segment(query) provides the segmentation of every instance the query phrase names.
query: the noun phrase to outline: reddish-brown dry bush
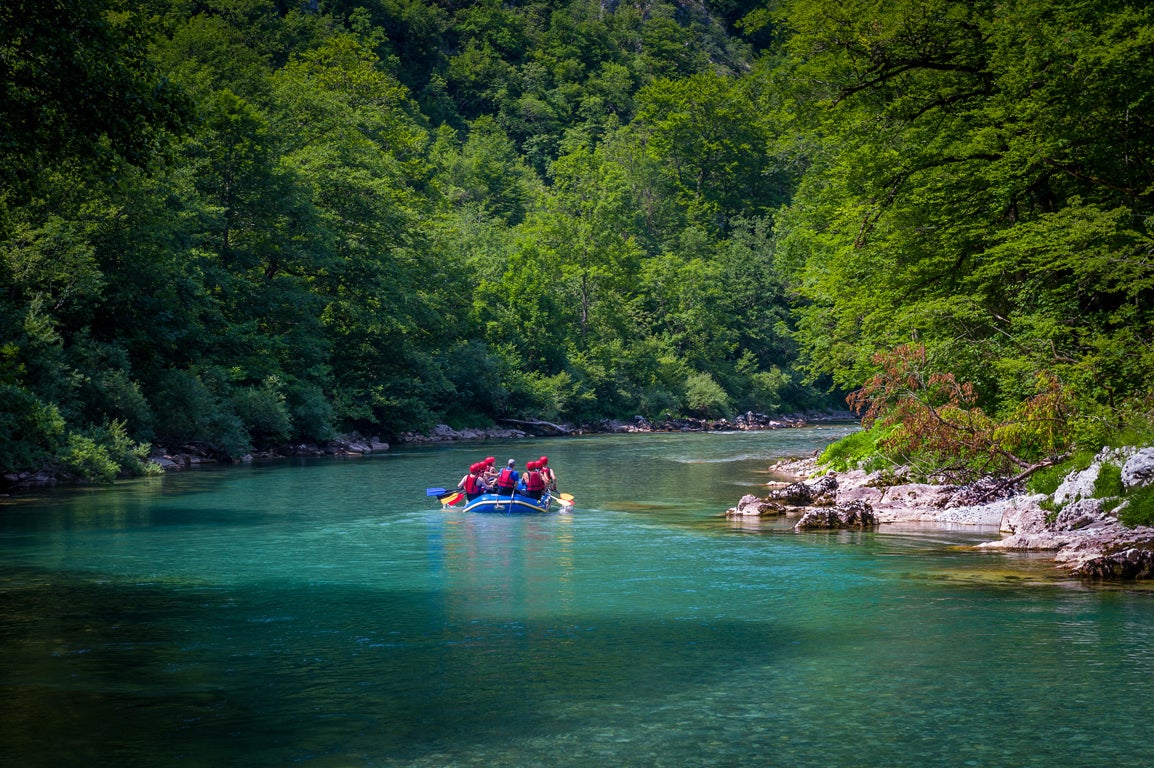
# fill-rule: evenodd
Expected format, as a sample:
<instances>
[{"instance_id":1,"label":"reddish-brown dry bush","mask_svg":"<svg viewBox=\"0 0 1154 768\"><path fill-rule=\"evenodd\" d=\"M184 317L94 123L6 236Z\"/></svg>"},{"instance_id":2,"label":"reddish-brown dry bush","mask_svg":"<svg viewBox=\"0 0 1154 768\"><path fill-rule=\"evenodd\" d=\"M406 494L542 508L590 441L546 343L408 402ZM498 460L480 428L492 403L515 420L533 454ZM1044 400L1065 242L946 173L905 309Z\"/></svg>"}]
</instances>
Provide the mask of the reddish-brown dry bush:
<instances>
[{"instance_id":1,"label":"reddish-brown dry bush","mask_svg":"<svg viewBox=\"0 0 1154 768\"><path fill-rule=\"evenodd\" d=\"M933 371L924 345L906 344L873 357L880 370L846 399L852 408L863 415L863 426L898 426L878 445L895 459L917 466L926 473L961 482L983 475L1013 476L1015 482L1060 459L1068 434L1072 405L1060 381L1047 371L1036 374L1036 394L1022 402L1003 419L992 418L977 403L978 398L972 383L959 381L953 373Z\"/></svg>"}]
</instances>

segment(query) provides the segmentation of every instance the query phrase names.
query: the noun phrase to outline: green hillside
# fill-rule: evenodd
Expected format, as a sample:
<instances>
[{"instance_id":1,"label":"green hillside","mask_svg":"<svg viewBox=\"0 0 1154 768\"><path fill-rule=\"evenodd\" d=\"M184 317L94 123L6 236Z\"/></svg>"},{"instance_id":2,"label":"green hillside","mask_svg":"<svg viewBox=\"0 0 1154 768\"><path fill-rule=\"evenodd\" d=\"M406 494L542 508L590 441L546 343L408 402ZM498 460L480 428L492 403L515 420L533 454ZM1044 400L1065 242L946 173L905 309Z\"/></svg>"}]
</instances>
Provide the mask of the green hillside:
<instances>
[{"instance_id":1,"label":"green hillside","mask_svg":"<svg viewBox=\"0 0 1154 768\"><path fill-rule=\"evenodd\" d=\"M355 429L387 438L438 423L479 426L507 416L582 423L637 415L713 417L842 407L849 391L879 419L906 423L889 449L1010 472L1148 423L1154 367L1151 201L1154 179L1154 11L1142 2L819 2L419 2L415 0L80 0L63 4L14 0L0 14L0 472L55 464L95 478L140 470L140 444L206 443L223 456Z\"/></svg>"}]
</instances>

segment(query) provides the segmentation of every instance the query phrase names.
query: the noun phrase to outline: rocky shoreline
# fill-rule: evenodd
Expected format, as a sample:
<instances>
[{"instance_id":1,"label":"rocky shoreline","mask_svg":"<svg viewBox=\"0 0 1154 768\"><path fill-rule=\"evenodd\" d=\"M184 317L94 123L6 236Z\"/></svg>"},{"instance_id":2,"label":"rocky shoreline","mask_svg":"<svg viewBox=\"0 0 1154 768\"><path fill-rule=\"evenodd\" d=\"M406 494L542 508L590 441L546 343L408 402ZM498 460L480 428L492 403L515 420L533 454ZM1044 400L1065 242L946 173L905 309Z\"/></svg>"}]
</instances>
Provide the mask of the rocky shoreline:
<instances>
[{"instance_id":1,"label":"rocky shoreline","mask_svg":"<svg viewBox=\"0 0 1154 768\"><path fill-rule=\"evenodd\" d=\"M732 519L779 515L798 519L795 530L819 528L876 528L910 522L997 528L1004 538L977 545L980 550L1052 552L1055 563L1077 577L1100 579L1154 579L1154 527L1127 528L1117 519L1120 506L1092 495L1103 465L1121 466L1123 482L1128 489L1154 483L1154 447L1104 450L1087 470L1071 473L1053 495L1033 494L1018 490L998 490L999 484L991 479L966 486L887 483L880 473L822 471L815 458L780 461L769 468L785 480L773 483L765 496L747 495L725 514Z\"/></svg>"},{"instance_id":2,"label":"rocky shoreline","mask_svg":"<svg viewBox=\"0 0 1154 768\"><path fill-rule=\"evenodd\" d=\"M603 420L576 425L562 424L539 420L500 419L504 427L454 429L446 425L439 425L428 433L404 433L399 437L401 443L418 443L478 439L514 439L518 438L596 434L732 431L755 431L800 428L823 422L857 421L857 417L849 411L832 411L801 413L774 416L750 411L730 419L710 419L678 418L651 420L639 415L627 420Z\"/></svg>"},{"instance_id":3,"label":"rocky shoreline","mask_svg":"<svg viewBox=\"0 0 1154 768\"><path fill-rule=\"evenodd\" d=\"M535 437L617 433L744 431L802 428L813 423L857 420L851 412L829 411L772 416L751 411L733 418L710 420L686 418L651 421L641 416L626 420L604 420L579 425L557 424L541 420L504 419L497 426L455 429L442 423L426 433L408 432L398 436L399 444L421 444L473 440L514 440ZM391 445L378 437L365 437L355 432L328 441L294 443L253 452L241 457L232 457L209 444L193 443L171 446L153 445L149 459L160 471L171 472L203 465L245 463L260 460L327 456L352 458L388 451ZM51 468L0 474L0 490L25 490L71 484L83 484L83 480Z\"/></svg>"}]
</instances>

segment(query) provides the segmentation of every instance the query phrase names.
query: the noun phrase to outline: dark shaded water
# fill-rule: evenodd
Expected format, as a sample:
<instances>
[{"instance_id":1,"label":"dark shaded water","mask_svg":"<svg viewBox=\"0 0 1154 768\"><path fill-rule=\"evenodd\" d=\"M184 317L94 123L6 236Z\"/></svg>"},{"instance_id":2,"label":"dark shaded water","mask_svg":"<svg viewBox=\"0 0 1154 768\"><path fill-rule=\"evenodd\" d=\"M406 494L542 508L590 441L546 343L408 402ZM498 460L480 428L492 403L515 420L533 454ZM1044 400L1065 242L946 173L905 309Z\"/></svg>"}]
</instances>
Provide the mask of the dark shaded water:
<instances>
[{"instance_id":1,"label":"dark shaded water","mask_svg":"<svg viewBox=\"0 0 1154 768\"><path fill-rule=\"evenodd\" d=\"M793 534L783 523L731 524L718 515L766 479L764 468L777 455L807 453L845 429L829 427L764 434L613 436L404 450L366 460L302 462L207 471L5 502L0 508L0 734L4 765L23 766L1147 766L1154 746L1145 709L1154 692L1154 592L1091 587L1060 578L1046 560L974 552L961 546L997 536L990 530L917 528L862 534ZM488 453L522 462L545 451L579 506L571 515L499 517L443 511L424 496L426 486L453 486L467 464Z\"/></svg>"}]
</instances>

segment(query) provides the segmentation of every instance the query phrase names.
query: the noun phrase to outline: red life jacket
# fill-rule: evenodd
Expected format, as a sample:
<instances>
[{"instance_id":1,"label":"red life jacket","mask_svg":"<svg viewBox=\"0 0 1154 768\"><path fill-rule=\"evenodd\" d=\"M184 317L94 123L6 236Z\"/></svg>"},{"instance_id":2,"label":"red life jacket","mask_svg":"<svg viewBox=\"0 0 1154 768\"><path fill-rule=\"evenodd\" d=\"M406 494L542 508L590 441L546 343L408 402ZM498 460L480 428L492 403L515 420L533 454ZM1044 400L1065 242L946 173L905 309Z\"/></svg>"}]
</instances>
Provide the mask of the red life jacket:
<instances>
[{"instance_id":1,"label":"red life jacket","mask_svg":"<svg viewBox=\"0 0 1154 768\"><path fill-rule=\"evenodd\" d=\"M525 477L525 489L530 492L539 491L543 491L545 488L545 482L539 471L530 471Z\"/></svg>"},{"instance_id":2,"label":"red life jacket","mask_svg":"<svg viewBox=\"0 0 1154 768\"><path fill-rule=\"evenodd\" d=\"M471 473L467 477L464 484L464 489L467 494L474 495L484 492L484 487L478 475Z\"/></svg>"},{"instance_id":3,"label":"red life jacket","mask_svg":"<svg viewBox=\"0 0 1154 768\"><path fill-rule=\"evenodd\" d=\"M497 479L496 484L499 487L508 489L509 488L513 488L516 482L512 476L517 473L512 469L507 467L502 469Z\"/></svg>"}]
</instances>

